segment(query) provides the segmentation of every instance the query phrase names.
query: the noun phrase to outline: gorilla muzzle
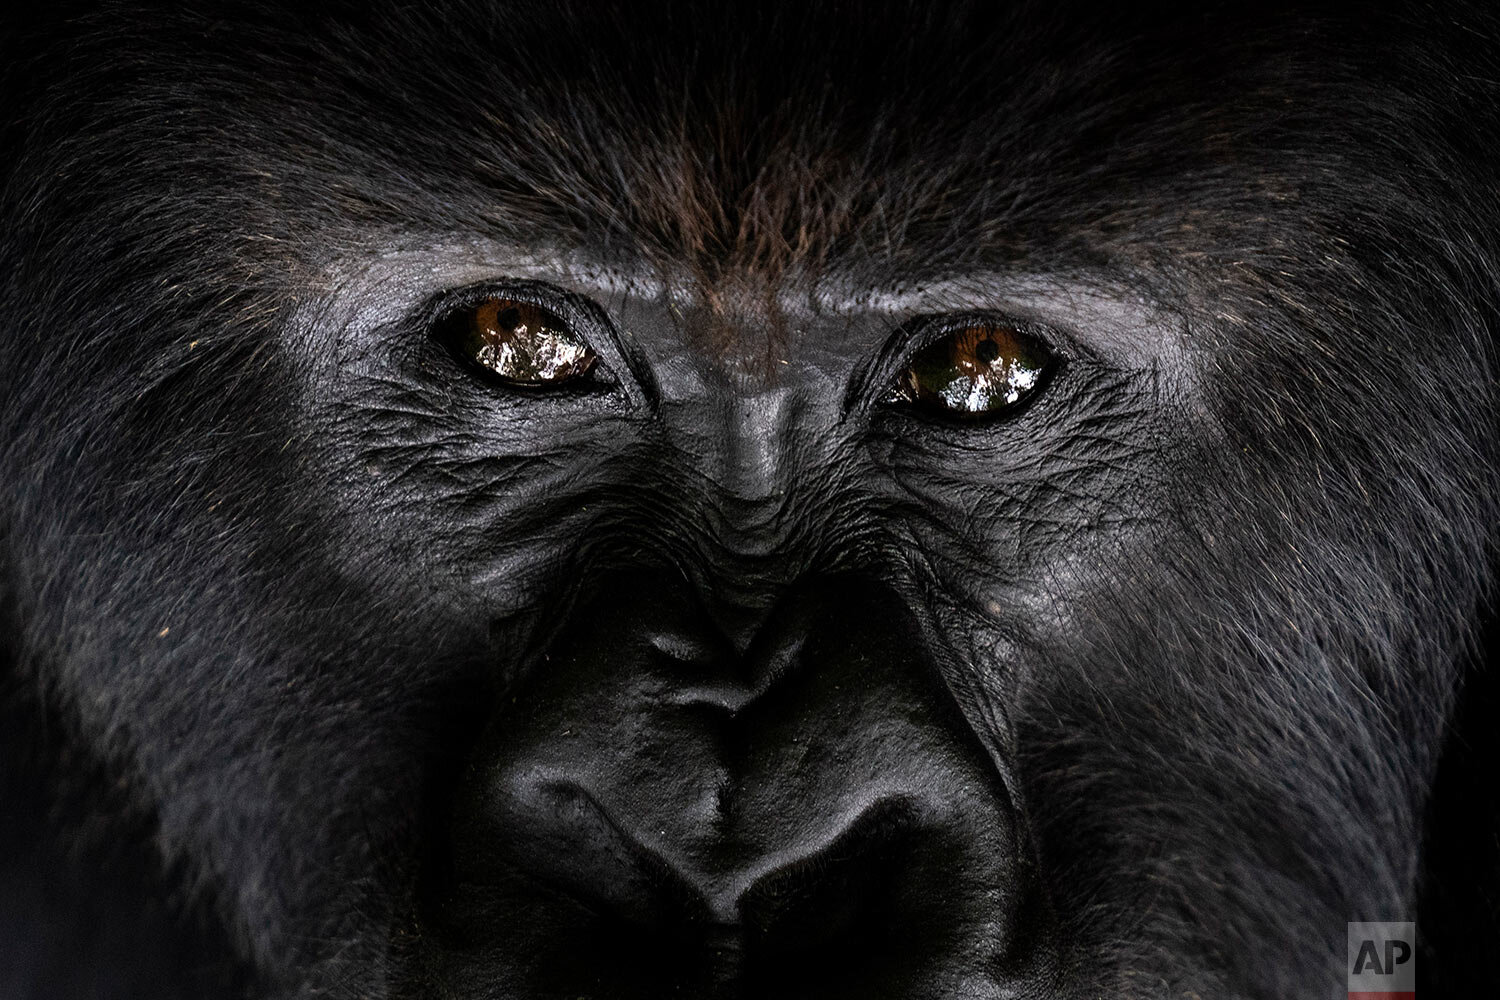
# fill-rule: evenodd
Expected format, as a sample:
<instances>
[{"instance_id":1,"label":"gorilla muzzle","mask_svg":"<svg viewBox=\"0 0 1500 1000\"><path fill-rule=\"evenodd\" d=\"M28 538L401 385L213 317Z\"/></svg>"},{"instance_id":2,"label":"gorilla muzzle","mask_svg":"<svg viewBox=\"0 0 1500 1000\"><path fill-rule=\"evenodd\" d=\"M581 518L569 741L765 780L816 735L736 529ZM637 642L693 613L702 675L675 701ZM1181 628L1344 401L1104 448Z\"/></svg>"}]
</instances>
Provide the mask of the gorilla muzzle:
<instances>
[{"instance_id":1,"label":"gorilla muzzle","mask_svg":"<svg viewBox=\"0 0 1500 1000\"><path fill-rule=\"evenodd\" d=\"M731 644L683 579L670 572L630 572L608 578L579 606L546 657L503 697L460 785L450 847L453 869L433 909L435 929L445 943L439 978L478 995L657 997L672 989L690 996L999 996L1023 957L1036 892L1009 796L946 686L912 610L889 586L863 577L837 576L793 588L775 605L741 651Z\"/></svg>"}]
</instances>

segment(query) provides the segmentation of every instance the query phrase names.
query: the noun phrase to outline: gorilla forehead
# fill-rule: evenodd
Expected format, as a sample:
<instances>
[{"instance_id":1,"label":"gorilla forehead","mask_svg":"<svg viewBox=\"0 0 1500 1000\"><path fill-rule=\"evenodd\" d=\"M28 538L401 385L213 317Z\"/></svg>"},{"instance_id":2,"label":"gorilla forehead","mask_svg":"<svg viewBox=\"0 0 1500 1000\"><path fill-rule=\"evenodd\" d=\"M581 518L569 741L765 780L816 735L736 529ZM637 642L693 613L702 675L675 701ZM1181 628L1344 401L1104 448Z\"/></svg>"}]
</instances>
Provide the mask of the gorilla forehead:
<instances>
[{"instance_id":1,"label":"gorilla forehead","mask_svg":"<svg viewBox=\"0 0 1500 1000\"><path fill-rule=\"evenodd\" d=\"M1346 76L1372 101L1398 101L1403 75L1433 70L1414 49L1403 71L1371 63L1357 32L1340 23L1336 40L1314 14L1300 16L1295 45L1264 11L1217 10L1197 18L1147 11L1069 17L1057 7L958 5L940 14L901 5L849 12L801 5L720 11L697 5L577 12L480 3L429 8L378 4L336 20L310 13L294 19L255 7L203 19L186 12L152 23L152 40L116 23L93 44L138 48L117 101L102 100L96 120L106 132L128 120L134 143L146 139L192 149L179 166L186 178L210 171L222 198L246 198L245 231L261 253L329 252L328 242L380 230L476 233L637 261L693 277L710 302L775 294L782 278L831 271L877 287L1023 260L1035 270L1198 262L1226 240L1267 253L1292 218L1304 233L1381 198L1378 187L1344 185L1335 174L1344 157L1358 157L1362 171L1409 170L1423 139L1412 119L1362 128L1343 119Z\"/></svg>"}]
</instances>

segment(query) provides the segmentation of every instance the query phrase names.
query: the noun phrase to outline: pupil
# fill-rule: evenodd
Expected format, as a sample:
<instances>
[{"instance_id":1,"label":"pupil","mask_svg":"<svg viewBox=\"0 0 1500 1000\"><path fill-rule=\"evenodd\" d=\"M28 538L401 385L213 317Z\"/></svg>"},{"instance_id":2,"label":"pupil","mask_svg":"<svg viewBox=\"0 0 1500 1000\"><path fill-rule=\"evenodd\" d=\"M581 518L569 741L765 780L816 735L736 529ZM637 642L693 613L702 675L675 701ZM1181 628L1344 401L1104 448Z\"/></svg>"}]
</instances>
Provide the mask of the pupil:
<instances>
[{"instance_id":1,"label":"pupil","mask_svg":"<svg viewBox=\"0 0 1500 1000\"><path fill-rule=\"evenodd\" d=\"M989 338L979 341L974 350L976 357L981 361L987 364L994 362L1000 355L1000 348L993 340Z\"/></svg>"},{"instance_id":2,"label":"pupil","mask_svg":"<svg viewBox=\"0 0 1500 1000\"><path fill-rule=\"evenodd\" d=\"M497 326L502 329L511 330L520 325L521 318L519 308L512 306L504 309L497 314Z\"/></svg>"}]
</instances>

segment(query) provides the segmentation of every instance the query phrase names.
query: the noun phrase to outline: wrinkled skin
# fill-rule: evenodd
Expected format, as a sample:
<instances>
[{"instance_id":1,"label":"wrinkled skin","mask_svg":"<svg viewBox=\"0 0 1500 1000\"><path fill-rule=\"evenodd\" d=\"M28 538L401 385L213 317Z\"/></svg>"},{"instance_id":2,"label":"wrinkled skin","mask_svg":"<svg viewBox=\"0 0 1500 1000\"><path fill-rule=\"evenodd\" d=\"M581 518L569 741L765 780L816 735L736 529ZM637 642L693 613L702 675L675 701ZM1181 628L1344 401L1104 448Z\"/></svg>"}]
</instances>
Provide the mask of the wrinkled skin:
<instances>
[{"instance_id":1,"label":"wrinkled skin","mask_svg":"<svg viewBox=\"0 0 1500 1000\"><path fill-rule=\"evenodd\" d=\"M477 4L159 13L120 8L7 15L0 222L1 897L0 990L6 997L973 998L1343 996L1346 921L1416 920L1422 990L1486 991L1498 896L1491 681L1482 669L1496 520L1497 41L1490 15L1457 7L1427 20L1269 9L1116 14L1084 7L667 10ZM1025 329L1047 347L1052 367L1023 403L975 420L893 398L890 389L933 325L958 316ZM597 356L585 378L542 389L482 377L435 334L446 303L479 294L533 296Z\"/></svg>"}]
</instances>

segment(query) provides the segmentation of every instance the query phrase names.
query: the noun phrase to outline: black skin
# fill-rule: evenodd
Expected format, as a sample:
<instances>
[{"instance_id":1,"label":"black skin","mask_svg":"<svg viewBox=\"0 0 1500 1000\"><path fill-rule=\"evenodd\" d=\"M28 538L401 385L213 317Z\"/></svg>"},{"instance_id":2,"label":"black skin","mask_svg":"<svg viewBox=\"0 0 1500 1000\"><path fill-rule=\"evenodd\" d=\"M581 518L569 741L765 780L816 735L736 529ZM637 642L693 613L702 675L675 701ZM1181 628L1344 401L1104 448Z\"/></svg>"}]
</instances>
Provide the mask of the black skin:
<instances>
[{"instance_id":1,"label":"black skin","mask_svg":"<svg viewBox=\"0 0 1500 1000\"><path fill-rule=\"evenodd\" d=\"M1423 996L1490 995L1500 908L1494 678L1484 671L1497 525L1496 305L1500 258L1497 23L1481 6L1406 13L1218 4L1177 10L1031 8L502 4L41 8L4 14L0 155L0 993L7 997L738 998L1341 997L1348 920L1416 920ZM964 420L886 399L898 371L952 317L1024 326L1056 359L1038 392L990 420ZM453 304L482 293L527 297L561 315L599 356L587 379L543 391L503 385L461 364L439 333Z\"/></svg>"}]
</instances>

